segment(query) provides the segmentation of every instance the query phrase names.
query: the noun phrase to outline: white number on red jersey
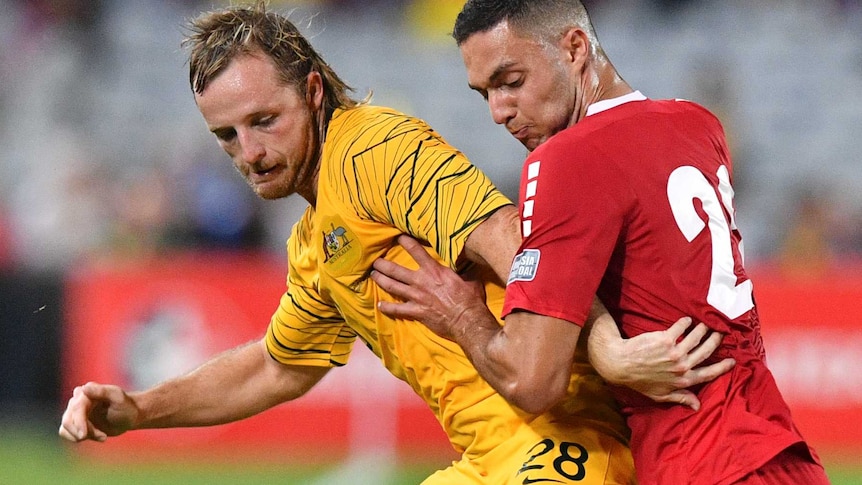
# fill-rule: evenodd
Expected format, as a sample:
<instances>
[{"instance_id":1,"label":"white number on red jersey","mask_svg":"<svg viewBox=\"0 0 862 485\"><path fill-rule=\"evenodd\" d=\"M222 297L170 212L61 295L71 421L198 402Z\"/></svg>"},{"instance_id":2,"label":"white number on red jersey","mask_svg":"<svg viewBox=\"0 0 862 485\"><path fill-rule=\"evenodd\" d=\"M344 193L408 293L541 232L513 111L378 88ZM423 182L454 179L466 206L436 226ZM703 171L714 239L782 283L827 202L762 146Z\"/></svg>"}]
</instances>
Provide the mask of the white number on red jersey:
<instances>
[{"instance_id":1,"label":"white number on red jersey","mask_svg":"<svg viewBox=\"0 0 862 485\"><path fill-rule=\"evenodd\" d=\"M721 166L717 173L719 181L718 194L707 178L697 169L691 166L682 166L672 172L668 181L667 194L677 225L689 243L705 229L709 230L712 249L712 267L707 302L730 319L736 318L753 308L752 285L750 279L737 284L737 277L734 271L735 264L732 245L731 231L736 229L732 204L733 192L726 167ZM694 199L700 200L704 211L708 217L706 225L695 209ZM725 215L722 205L730 216L730 221ZM744 248L740 246L739 250L740 256Z\"/></svg>"}]
</instances>

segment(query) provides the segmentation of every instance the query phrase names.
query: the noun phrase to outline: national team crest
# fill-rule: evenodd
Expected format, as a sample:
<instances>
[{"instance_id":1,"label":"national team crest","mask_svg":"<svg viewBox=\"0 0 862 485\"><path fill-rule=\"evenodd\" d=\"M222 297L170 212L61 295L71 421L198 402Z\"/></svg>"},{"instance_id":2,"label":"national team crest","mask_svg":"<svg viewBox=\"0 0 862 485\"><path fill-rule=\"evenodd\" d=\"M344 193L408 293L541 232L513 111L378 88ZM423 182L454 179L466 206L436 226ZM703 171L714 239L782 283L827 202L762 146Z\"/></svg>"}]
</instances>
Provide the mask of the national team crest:
<instances>
[{"instance_id":1,"label":"national team crest","mask_svg":"<svg viewBox=\"0 0 862 485\"><path fill-rule=\"evenodd\" d=\"M331 255L338 252L343 247L347 246L350 242L347 236L347 231L343 226L333 227L328 233L324 232L324 240L326 259L328 260Z\"/></svg>"},{"instance_id":2,"label":"national team crest","mask_svg":"<svg viewBox=\"0 0 862 485\"><path fill-rule=\"evenodd\" d=\"M330 273L338 275L350 271L360 258L362 250L355 235L340 217L336 216L323 221L322 242L323 262Z\"/></svg>"}]
</instances>

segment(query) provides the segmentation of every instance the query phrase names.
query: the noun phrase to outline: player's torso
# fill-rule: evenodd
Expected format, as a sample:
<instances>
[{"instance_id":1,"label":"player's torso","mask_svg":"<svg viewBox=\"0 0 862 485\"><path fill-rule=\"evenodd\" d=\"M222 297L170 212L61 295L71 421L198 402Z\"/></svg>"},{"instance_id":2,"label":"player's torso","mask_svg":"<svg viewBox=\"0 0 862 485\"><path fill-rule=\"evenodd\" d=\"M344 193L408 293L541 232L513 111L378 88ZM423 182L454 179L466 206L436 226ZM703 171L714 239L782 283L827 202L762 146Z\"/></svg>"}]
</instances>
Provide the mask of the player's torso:
<instances>
[{"instance_id":1,"label":"player's torso","mask_svg":"<svg viewBox=\"0 0 862 485\"><path fill-rule=\"evenodd\" d=\"M744 270L741 238L736 225L730 176L730 159L720 124L703 109L685 101L647 101L643 112L612 124L606 132L616 138L607 144L609 161L619 167L619 181L631 199L619 245L626 248L625 253L615 252L599 289L600 296L620 319L625 332L630 335L663 328L682 316L690 316L724 332L756 326L751 283Z\"/></svg>"},{"instance_id":2,"label":"player's torso","mask_svg":"<svg viewBox=\"0 0 862 485\"><path fill-rule=\"evenodd\" d=\"M679 317L690 316L726 334L721 346L708 362L729 356L737 358L737 368L711 385L695 388L704 407L696 413L687 408L659 406L632 391L622 390L618 395L631 418L633 451L638 465L648 470L646 483L670 483L677 479L705 483L726 473L729 478L756 467L783 446L799 438L786 424L789 414L762 359L763 351L752 288L743 266L741 238L736 226L730 175L730 159L719 124L709 114L688 102L659 102L626 120L614 122L610 127L606 162L618 165L619 192L631 200L617 247L626 249L613 254L598 292L628 336L665 328ZM674 467L684 471L671 479L665 474L675 473ZM733 457L746 450L746 460ZM726 452L727 447L737 447L735 452Z\"/></svg>"},{"instance_id":3,"label":"player's torso","mask_svg":"<svg viewBox=\"0 0 862 485\"><path fill-rule=\"evenodd\" d=\"M343 318L393 375L406 382L424 399L440 421L456 448L478 455L502 441L520 421L518 414L480 377L457 344L436 335L420 323L390 318L376 309L380 299L390 299L369 277L373 262L382 257L408 267L416 267L413 259L395 240L402 230L378 219L369 208L368 194L360 180L365 175L338 156L324 152L316 205L301 222L307 227L292 234L306 241L293 241L290 246L297 249L290 256L315 285L320 296L336 307ZM489 306L499 315L505 290L499 285L487 285Z\"/></svg>"}]
</instances>

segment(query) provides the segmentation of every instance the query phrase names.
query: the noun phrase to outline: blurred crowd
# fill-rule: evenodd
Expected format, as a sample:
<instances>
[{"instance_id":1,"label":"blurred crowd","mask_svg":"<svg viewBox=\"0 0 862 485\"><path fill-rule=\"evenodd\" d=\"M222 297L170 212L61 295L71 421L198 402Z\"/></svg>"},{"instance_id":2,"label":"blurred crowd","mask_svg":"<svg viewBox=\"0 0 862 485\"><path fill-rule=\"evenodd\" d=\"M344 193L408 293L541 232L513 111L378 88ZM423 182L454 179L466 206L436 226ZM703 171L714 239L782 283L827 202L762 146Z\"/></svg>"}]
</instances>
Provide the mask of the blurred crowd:
<instances>
[{"instance_id":1,"label":"blurred crowd","mask_svg":"<svg viewBox=\"0 0 862 485\"><path fill-rule=\"evenodd\" d=\"M0 209L0 269L63 272L83 260L145 256L182 248L248 249L283 252L284 239L305 204L299 199L266 203L253 197L205 127L188 88L186 54L181 47L184 20L227 2L217 0L0 0ZM748 261L780 260L815 267L862 257L862 4L853 0L589 0L600 39L626 80L649 97L683 97L710 107L724 122L735 156L738 222L745 236ZM484 101L467 88L460 57L449 33L461 0L369 0L271 1L273 8L288 12L333 67L354 87L359 98L372 91L376 103L389 105L426 119L488 173L513 198L524 149L490 121Z\"/></svg>"}]
</instances>

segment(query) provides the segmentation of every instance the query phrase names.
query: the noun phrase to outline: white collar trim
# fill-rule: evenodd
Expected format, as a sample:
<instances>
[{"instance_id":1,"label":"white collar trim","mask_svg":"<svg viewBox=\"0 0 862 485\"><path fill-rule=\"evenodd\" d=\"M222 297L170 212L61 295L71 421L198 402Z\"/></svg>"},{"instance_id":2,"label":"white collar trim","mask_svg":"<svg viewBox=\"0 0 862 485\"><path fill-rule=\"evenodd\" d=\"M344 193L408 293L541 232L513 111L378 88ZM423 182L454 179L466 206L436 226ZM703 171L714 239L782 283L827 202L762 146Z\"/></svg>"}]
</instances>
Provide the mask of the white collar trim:
<instances>
[{"instance_id":1,"label":"white collar trim","mask_svg":"<svg viewBox=\"0 0 862 485\"><path fill-rule=\"evenodd\" d=\"M588 106L586 116L590 116L610 109L629 102L636 101L642 101L648 99L639 91L634 91L634 92L615 98L599 101Z\"/></svg>"}]
</instances>

